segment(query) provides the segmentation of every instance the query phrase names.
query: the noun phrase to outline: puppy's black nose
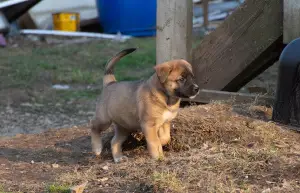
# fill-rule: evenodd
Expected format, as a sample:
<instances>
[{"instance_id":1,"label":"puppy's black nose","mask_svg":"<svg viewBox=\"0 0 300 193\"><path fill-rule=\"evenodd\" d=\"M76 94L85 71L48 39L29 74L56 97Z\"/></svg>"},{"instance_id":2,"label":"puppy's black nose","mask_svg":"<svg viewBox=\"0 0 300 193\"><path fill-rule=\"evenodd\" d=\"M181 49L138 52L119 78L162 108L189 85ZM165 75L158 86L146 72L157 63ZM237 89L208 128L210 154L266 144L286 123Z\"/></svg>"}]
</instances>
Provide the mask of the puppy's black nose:
<instances>
[{"instance_id":1,"label":"puppy's black nose","mask_svg":"<svg viewBox=\"0 0 300 193\"><path fill-rule=\"evenodd\" d=\"M196 94L199 90L199 86L198 85L194 85L194 88L193 89Z\"/></svg>"}]
</instances>

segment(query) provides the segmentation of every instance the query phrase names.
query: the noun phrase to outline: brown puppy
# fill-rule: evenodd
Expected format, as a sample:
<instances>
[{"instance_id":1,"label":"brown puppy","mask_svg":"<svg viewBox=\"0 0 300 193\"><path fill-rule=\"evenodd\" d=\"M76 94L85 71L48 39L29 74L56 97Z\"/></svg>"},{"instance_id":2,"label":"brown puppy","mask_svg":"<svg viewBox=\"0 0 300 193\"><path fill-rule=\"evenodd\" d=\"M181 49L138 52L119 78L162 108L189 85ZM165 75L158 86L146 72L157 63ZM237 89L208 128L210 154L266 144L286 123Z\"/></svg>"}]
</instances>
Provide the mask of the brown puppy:
<instances>
[{"instance_id":1,"label":"brown puppy","mask_svg":"<svg viewBox=\"0 0 300 193\"><path fill-rule=\"evenodd\" d=\"M198 94L199 88L195 83L192 67L186 60L173 60L154 66L156 73L147 80L143 81L129 81L117 82L113 73L114 64L124 56L136 50L134 47L120 52L111 59L108 63L105 70L105 75L103 81L103 90L96 108L96 116L92 123L92 131L91 135L92 141L92 148L96 155L100 155L102 149L102 145L100 133L110 127L113 122L115 133L111 143L113 157L115 162L119 162L127 158L122 153L122 145L131 132L138 131L142 131L146 138L148 150L152 158L158 159L163 157L163 153L162 146L167 144L170 140L170 122L177 114L180 102L180 98L193 98Z\"/></svg>"}]
</instances>

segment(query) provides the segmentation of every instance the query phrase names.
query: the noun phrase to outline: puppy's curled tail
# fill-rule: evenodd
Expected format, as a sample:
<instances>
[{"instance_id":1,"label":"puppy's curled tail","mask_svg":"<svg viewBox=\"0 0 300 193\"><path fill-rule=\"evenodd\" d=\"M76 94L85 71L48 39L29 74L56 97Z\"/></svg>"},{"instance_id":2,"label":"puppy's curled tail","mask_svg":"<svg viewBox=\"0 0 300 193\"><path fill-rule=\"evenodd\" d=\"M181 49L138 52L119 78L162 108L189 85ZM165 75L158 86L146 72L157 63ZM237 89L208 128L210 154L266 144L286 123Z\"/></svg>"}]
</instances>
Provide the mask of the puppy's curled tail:
<instances>
[{"instance_id":1,"label":"puppy's curled tail","mask_svg":"<svg viewBox=\"0 0 300 193\"><path fill-rule=\"evenodd\" d=\"M105 69L103 80L103 86L105 86L112 82L116 82L116 80L114 74L114 66L116 62L117 62L123 57L135 51L137 49L135 48L129 48L121 51L111 58L107 63Z\"/></svg>"}]
</instances>

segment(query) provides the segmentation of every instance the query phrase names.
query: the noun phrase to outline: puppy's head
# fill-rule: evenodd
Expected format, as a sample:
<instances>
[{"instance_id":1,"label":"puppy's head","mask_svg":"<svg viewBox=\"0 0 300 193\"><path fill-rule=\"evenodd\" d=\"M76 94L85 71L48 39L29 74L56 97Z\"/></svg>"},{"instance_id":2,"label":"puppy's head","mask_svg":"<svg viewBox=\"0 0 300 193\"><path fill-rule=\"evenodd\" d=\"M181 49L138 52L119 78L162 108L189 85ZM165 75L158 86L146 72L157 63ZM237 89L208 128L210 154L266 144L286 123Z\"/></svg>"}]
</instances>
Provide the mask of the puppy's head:
<instances>
[{"instance_id":1,"label":"puppy's head","mask_svg":"<svg viewBox=\"0 0 300 193\"><path fill-rule=\"evenodd\" d=\"M195 81L194 75L192 71L192 67L191 64L184 60L172 60L161 64L159 64L154 67L159 80L162 85L168 94L168 95L183 98L194 98L199 92L199 88Z\"/></svg>"}]
</instances>

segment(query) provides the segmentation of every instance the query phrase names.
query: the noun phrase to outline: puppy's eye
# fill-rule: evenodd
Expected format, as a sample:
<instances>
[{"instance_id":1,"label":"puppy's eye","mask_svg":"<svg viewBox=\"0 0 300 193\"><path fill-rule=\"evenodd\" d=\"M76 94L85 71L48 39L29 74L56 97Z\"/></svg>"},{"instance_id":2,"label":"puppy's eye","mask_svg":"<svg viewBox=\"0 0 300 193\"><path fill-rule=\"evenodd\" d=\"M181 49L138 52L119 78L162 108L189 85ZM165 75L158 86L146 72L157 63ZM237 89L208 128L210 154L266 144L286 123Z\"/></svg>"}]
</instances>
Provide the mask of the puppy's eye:
<instances>
[{"instance_id":1,"label":"puppy's eye","mask_svg":"<svg viewBox=\"0 0 300 193\"><path fill-rule=\"evenodd\" d=\"M185 81L185 78L184 77L181 77L176 81L183 82Z\"/></svg>"}]
</instances>

